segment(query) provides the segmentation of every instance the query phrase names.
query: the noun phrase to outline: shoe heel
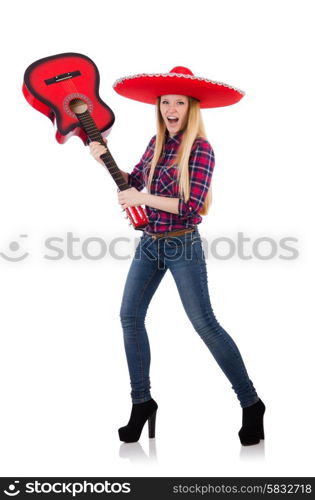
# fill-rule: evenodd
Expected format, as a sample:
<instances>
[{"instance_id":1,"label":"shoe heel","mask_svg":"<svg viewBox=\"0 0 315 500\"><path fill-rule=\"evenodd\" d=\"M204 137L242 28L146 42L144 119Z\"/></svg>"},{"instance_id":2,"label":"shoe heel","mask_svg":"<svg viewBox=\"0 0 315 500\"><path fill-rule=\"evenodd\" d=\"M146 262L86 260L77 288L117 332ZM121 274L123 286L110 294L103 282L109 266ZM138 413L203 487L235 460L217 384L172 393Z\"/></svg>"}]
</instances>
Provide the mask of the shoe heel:
<instances>
[{"instance_id":1,"label":"shoe heel","mask_svg":"<svg viewBox=\"0 0 315 500\"><path fill-rule=\"evenodd\" d=\"M264 434L264 430L263 425L260 430L260 439L264 439L265 438Z\"/></svg>"},{"instance_id":2,"label":"shoe heel","mask_svg":"<svg viewBox=\"0 0 315 500\"><path fill-rule=\"evenodd\" d=\"M148 422L148 430L149 438L155 438L155 433L156 415L157 411L156 411L149 417Z\"/></svg>"}]
</instances>

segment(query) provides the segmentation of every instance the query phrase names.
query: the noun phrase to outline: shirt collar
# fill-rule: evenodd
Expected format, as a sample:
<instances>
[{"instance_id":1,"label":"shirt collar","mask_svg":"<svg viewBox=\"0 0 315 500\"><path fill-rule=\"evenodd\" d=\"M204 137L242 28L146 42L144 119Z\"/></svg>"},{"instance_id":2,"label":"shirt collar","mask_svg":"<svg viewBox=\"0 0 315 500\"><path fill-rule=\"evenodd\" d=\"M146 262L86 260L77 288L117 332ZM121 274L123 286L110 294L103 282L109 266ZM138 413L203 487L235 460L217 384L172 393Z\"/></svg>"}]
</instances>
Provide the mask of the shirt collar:
<instances>
[{"instance_id":1,"label":"shirt collar","mask_svg":"<svg viewBox=\"0 0 315 500\"><path fill-rule=\"evenodd\" d=\"M181 142L181 138L182 138L184 132L183 131L179 131L175 136L171 137L168 132L166 134L165 143L172 143L173 140L176 144L179 144Z\"/></svg>"}]
</instances>

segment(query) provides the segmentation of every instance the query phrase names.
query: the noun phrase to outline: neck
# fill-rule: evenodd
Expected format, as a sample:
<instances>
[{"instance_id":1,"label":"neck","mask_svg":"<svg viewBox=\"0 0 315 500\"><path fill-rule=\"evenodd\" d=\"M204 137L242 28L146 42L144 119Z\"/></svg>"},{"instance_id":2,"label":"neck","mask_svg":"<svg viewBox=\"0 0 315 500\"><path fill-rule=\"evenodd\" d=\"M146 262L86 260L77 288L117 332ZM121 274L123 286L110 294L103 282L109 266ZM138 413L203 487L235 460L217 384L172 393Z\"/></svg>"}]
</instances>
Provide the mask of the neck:
<instances>
[{"instance_id":1,"label":"neck","mask_svg":"<svg viewBox=\"0 0 315 500\"><path fill-rule=\"evenodd\" d=\"M183 130L181 130L175 133L173 133L167 132L168 136L172 138L179 135L183 133Z\"/></svg>"}]
</instances>

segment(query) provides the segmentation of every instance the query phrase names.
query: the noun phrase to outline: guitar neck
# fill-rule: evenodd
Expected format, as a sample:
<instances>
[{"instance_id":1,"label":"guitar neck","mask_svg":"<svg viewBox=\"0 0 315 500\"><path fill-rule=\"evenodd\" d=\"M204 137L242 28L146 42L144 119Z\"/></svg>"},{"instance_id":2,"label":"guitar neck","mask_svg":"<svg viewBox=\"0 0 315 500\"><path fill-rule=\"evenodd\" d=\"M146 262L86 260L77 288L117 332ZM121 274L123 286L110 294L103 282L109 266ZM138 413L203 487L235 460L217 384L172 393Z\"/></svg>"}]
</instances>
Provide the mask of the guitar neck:
<instances>
[{"instance_id":1,"label":"guitar neck","mask_svg":"<svg viewBox=\"0 0 315 500\"><path fill-rule=\"evenodd\" d=\"M101 134L96 125L91 115L87 109L84 113L75 113L82 127L86 133L90 141L95 141L99 142L106 147L106 152L100 157L103 161L109 172L114 180L120 191L122 191L131 188L126 182L108 148L103 139Z\"/></svg>"}]
</instances>

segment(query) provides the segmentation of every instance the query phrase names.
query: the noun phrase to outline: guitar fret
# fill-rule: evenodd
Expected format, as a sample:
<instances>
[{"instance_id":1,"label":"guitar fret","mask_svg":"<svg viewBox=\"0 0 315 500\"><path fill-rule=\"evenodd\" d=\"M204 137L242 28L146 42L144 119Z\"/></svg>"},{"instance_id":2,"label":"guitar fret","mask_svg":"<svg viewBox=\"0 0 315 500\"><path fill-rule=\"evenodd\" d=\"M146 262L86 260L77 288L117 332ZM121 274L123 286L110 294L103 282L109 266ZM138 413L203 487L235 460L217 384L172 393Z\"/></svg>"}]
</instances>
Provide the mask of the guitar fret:
<instances>
[{"instance_id":1,"label":"guitar fret","mask_svg":"<svg viewBox=\"0 0 315 500\"><path fill-rule=\"evenodd\" d=\"M114 165L116 165L113 159L112 160L110 156L109 158L106 158L106 162L107 160L108 164L116 166Z\"/></svg>"},{"instance_id":2,"label":"guitar fret","mask_svg":"<svg viewBox=\"0 0 315 500\"><path fill-rule=\"evenodd\" d=\"M108 167L108 168L112 168L113 169L117 167L115 163L113 162L107 161L105 158L106 164Z\"/></svg>"}]
</instances>

